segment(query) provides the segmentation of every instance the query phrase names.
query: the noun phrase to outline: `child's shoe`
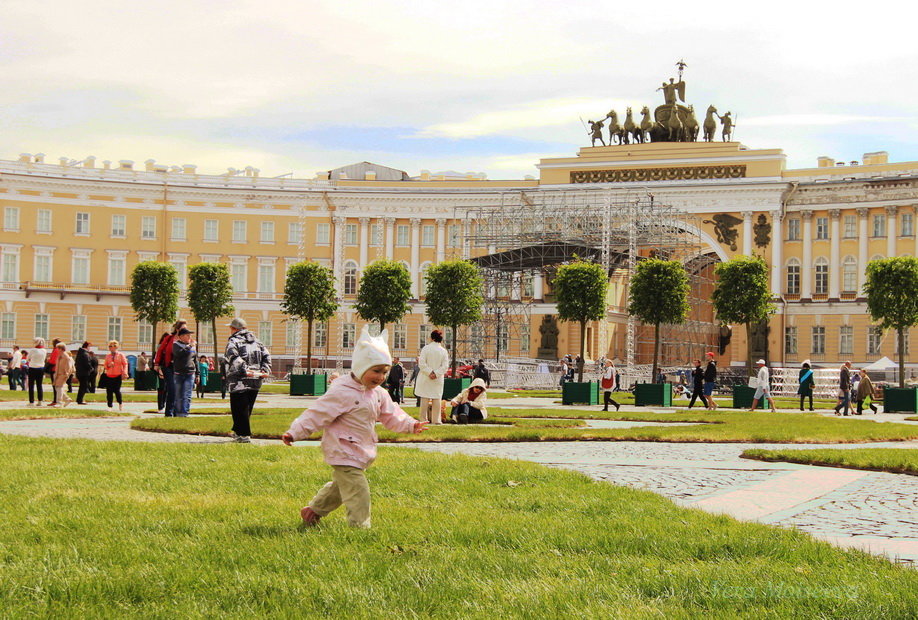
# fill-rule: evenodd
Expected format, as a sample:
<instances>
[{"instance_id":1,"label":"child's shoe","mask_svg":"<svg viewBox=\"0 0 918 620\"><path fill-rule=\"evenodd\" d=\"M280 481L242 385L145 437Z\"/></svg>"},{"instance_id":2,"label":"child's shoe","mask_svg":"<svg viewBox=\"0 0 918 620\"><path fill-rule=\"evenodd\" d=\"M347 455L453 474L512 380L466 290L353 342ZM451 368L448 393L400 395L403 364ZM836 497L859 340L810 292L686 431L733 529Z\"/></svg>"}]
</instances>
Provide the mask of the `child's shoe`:
<instances>
[{"instance_id":1,"label":"child's shoe","mask_svg":"<svg viewBox=\"0 0 918 620\"><path fill-rule=\"evenodd\" d=\"M313 511L310 506L305 506L307 507L302 508L300 512L304 527L313 527L317 526L321 518L318 514Z\"/></svg>"}]
</instances>

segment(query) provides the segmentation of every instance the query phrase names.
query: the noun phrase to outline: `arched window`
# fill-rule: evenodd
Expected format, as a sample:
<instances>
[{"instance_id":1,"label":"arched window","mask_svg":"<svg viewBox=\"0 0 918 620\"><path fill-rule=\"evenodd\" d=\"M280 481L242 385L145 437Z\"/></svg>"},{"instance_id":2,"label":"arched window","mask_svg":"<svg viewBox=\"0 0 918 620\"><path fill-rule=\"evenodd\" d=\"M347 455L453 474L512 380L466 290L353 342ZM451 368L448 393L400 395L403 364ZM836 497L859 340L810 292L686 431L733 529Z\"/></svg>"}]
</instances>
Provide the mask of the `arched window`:
<instances>
[{"instance_id":1,"label":"arched window","mask_svg":"<svg viewBox=\"0 0 918 620\"><path fill-rule=\"evenodd\" d=\"M857 291L858 272L857 269L857 259L853 256L846 256L843 261L842 274L842 290L845 292L853 292Z\"/></svg>"},{"instance_id":2,"label":"arched window","mask_svg":"<svg viewBox=\"0 0 918 620\"><path fill-rule=\"evenodd\" d=\"M796 295L800 295L800 284L801 280L800 263L796 258L793 258L788 261L786 281L787 284L786 289L787 294Z\"/></svg>"},{"instance_id":3,"label":"arched window","mask_svg":"<svg viewBox=\"0 0 918 620\"><path fill-rule=\"evenodd\" d=\"M422 296L426 296L427 288L427 271L432 264L429 260L428 262L421 263L419 273L420 281L419 286L419 290Z\"/></svg>"},{"instance_id":4,"label":"arched window","mask_svg":"<svg viewBox=\"0 0 918 620\"><path fill-rule=\"evenodd\" d=\"M344 295L354 295L357 293L358 273L356 261L347 261L344 266Z\"/></svg>"},{"instance_id":5,"label":"arched window","mask_svg":"<svg viewBox=\"0 0 918 620\"><path fill-rule=\"evenodd\" d=\"M816 258L814 265L814 294L820 295L824 295L828 293L829 272L829 264L827 259L823 257Z\"/></svg>"}]
</instances>

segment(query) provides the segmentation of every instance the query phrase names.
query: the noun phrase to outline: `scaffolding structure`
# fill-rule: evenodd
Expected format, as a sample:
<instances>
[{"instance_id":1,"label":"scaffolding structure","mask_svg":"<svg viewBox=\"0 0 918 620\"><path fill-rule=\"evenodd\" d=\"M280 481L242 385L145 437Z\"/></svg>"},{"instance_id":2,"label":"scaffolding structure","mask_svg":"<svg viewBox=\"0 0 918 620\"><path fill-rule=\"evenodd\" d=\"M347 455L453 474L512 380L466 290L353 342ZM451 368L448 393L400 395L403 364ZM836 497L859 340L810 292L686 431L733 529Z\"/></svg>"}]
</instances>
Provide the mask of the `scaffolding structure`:
<instances>
[{"instance_id":1,"label":"scaffolding structure","mask_svg":"<svg viewBox=\"0 0 918 620\"><path fill-rule=\"evenodd\" d=\"M459 343L469 355L499 360L512 338L529 344L533 304L554 301L548 289L557 268L578 258L592 260L604 266L611 280L605 320L599 322L593 338L595 351L601 355L620 348L610 343L610 329L625 329L624 354L627 374L634 376L652 362L653 326L641 326L627 311L627 286L639 260L650 257L681 261L686 266L690 284L688 320L681 326L661 326L660 366L681 368L717 345L719 334L710 299L716 258L697 233L701 226L696 216L656 202L652 194L616 189L590 189L566 190L542 189L504 192L493 205L457 207L457 218L464 220L466 252L481 268L485 282L485 302L482 322L471 327ZM534 285L543 292L541 301Z\"/></svg>"}]
</instances>

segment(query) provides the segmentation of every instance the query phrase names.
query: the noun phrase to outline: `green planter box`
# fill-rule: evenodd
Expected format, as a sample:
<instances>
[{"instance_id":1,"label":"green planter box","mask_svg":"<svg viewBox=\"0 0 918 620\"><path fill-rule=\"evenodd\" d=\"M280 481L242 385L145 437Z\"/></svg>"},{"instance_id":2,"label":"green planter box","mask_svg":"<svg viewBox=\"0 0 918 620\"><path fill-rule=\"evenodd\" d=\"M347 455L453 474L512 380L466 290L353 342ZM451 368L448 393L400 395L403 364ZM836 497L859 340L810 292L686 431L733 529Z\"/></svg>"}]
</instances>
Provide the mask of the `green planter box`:
<instances>
[{"instance_id":1,"label":"green planter box","mask_svg":"<svg viewBox=\"0 0 918 620\"><path fill-rule=\"evenodd\" d=\"M635 387L635 406L659 406L672 407L672 385L668 383L638 383Z\"/></svg>"},{"instance_id":2,"label":"green planter box","mask_svg":"<svg viewBox=\"0 0 918 620\"><path fill-rule=\"evenodd\" d=\"M156 391L158 387L158 382L159 378L156 371L151 370L135 372L134 383L134 391Z\"/></svg>"},{"instance_id":3,"label":"green planter box","mask_svg":"<svg viewBox=\"0 0 918 620\"><path fill-rule=\"evenodd\" d=\"M564 382L562 390L562 405L582 404L593 405L599 404L599 384L596 382Z\"/></svg>"},{"instance_id":4,"label":"green planter box","mask_svg":"<svg viewBox=\"0 0 918 620\"><path fill-rule=\"evenodd\" d=\"M918 389L914 388L900 388L886 387L884 390L884 413L913 413L918 412Z\"/></svg>"},{"instance_id":5,"label":"green planter box","mask_svg":"<svg viewBox=\"0 0 918 620\"><path fill-rule=\"evenodd\" d=\"M748 409L751 407L756 389L745 385L736 385L734 387L732 407L738 409ZM767 399L763 397L760 401L758 409L766 409Z\"/></svg>"},{"instance_id":6,"label":"green planter box","mask_svg":"<svg viewBox=\"0 0 918 620\"><path fill-rule=\"evenodd\" d=\"M203 391L206 393L221 392L222 382L222 378L219 373L220 372L210 371L208 375L208 379Z\"/></svg>"},{"instance_id":7,"label":"green planter box","mask_svg":"<svg viewBox=\"0 0 918 620\"><path fill-rule=\"evenodd\" d=\"M451 399L471 384L472 379L468 377L462 377L458 378L445 378L442 399Z\"/></svg>"},{"instance_id":8,"label":"green planter box","mask_svg":"<svg viewBox=\"0 0 918 620\"><path fill-rule=\"evenodd\" d=\"M292 374L290 377L290 395L307 395L318 396L324 394L327 389L327 375L323 374L314 374L310 375L306 374Z\"/></svg>"}]
</instances>

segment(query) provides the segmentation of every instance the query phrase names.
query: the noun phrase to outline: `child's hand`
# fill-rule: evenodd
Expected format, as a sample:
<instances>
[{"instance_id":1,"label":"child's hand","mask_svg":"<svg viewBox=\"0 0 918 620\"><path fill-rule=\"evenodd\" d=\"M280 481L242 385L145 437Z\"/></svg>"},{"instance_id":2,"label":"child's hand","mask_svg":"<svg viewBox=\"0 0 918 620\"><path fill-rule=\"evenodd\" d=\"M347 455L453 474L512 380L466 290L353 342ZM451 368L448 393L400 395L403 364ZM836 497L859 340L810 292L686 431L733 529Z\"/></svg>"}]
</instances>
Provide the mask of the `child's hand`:
<instances>
[{"instance_id":1,"label":"child's hand","mask_svg":"<svg viewBox=\"0 0 918 620\"><path fill-rule=\"evenodd\" d=\"M281 438L284 444L288 446L292 446L294 440L291 434L289 433L284 433Z\"/></svg>"},{"instance_id":2,"label":"child's hand","mask_svg":"<svg viewBox=\"0 0 918 620\"><path fill-rule=\"evenodd\" d=\"M427 422L418 421L414 425L413 433L416 434L420 433L427 429Z\"/></svg>"}]
</instances>

